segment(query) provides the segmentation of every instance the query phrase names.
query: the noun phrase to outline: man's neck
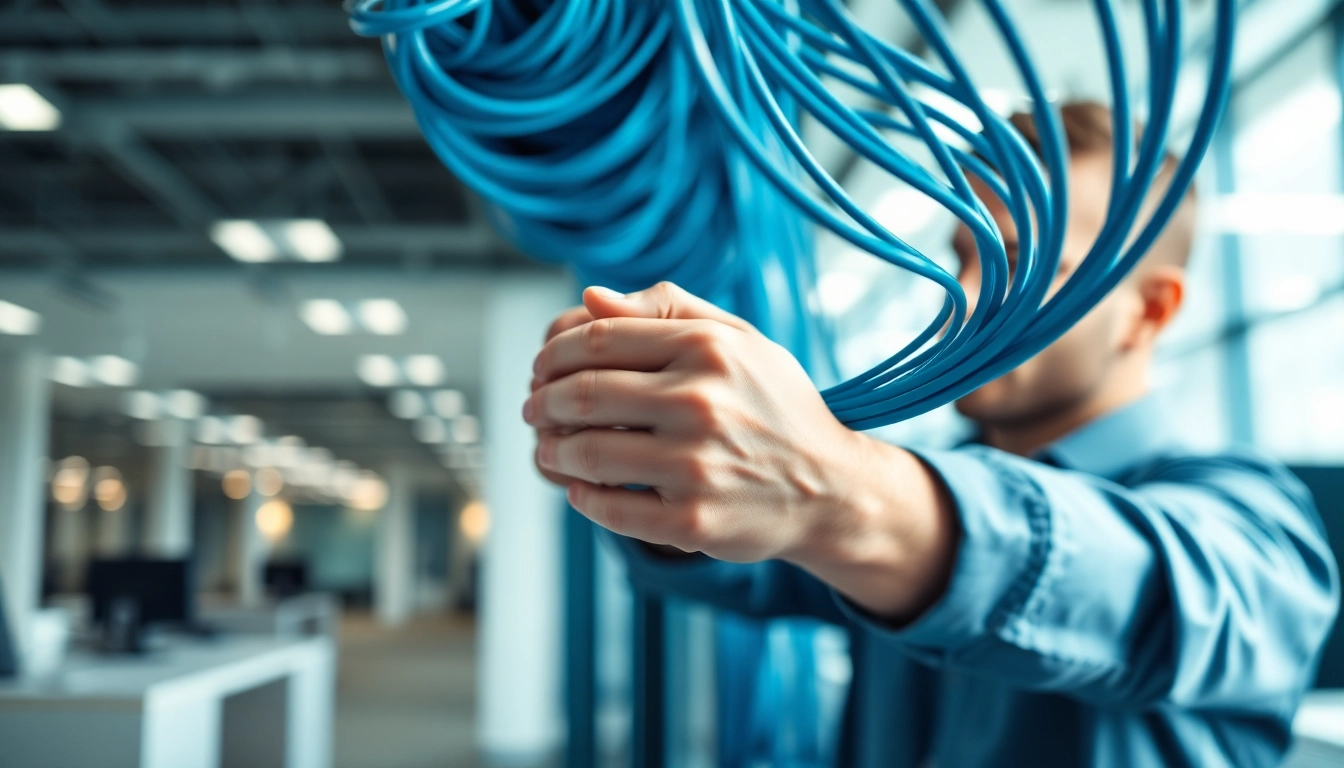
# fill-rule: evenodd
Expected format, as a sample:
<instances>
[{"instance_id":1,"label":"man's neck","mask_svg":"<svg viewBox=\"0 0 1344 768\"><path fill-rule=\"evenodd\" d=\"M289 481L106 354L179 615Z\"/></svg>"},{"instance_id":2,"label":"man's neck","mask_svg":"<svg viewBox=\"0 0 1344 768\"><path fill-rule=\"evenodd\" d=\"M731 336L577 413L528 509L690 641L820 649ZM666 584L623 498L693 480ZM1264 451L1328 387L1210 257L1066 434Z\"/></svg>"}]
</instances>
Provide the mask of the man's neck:
<instances>
[{"instance_id":1,"label":"man's neck","mask_svg":"<svg viewBox=\"0 0 1344 768\"><path fill-rule=\"evenodd\" d=\"M1119 387L1096 393L1091 397L1045 416L1018 422L990 424L980 423L981 439L987 445L1019 456L1028 456L1084 426L1108 414L1137 401L1146 395L1148 390L1146 385L1133 387Z\"/></svg>"}]
</instances>

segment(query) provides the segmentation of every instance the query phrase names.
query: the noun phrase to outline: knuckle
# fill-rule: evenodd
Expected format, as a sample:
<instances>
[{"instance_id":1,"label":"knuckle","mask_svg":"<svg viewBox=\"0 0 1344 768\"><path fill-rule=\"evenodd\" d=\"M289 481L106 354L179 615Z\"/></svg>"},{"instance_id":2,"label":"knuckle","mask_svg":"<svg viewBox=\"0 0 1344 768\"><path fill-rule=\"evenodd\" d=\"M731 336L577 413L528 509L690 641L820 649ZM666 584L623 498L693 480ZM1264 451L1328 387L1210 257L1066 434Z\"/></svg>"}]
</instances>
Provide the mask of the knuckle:
<instances>
[{"instance_id":1,"label":"knuckle","mask_svg":"<svg viewBox=\"0 0 1344 768\"><path fill-rule=\"evenodd\" d=\"M610 318L604 318L585 324L580 332L580 342L585 352L591 355L599 355L605 352L610 346L616 330L615 320Z\"/></svg>"},{"instance_id":2,"label":"knuckle","mask_svg":"<svg viewBox=\"0 0 1344 768\"><path fill-rule=\"evenodd\" d=\"M709 534L706 511L702 503L695 501L688 501L683 504L678 516L679 526L678 538L683 549L699 551L709 540Z\"/></svg>"},{"instance_id":3,"label":"knuckle","mask_svg":"<svg viewBox=\"0 0 1344 768\"><path fill-rule=\"evenodd\" d=\"M589 434L584 434L577 437L577 460L580 468L590 477L595 476L601 464L600 447L595 439Z\"/></svg>"},{"instance_id":4,"label":"knuckle","mask_svg":"<svg viewBox=\"0 0 1344 768\"><path fill-rule=\"evenodd\" d=\"M688 387L676 397L676 402L679 408L684 414L690 424L703 431L715 429L721 422L721 415L718 400L710 387L703 385Z\"/></svg>"},{"instance_id":5,"label":"knuckle","mask_svg":"<svg viewBox=\"0 0 1344 768\"><path fill-rule=\"evenodd\" d=\"M698 453L693 453L681 460L679 469L686 482L693 487L703 487L711 480L711 463Z\"/></svg>"},{"instance_id":6,"label":"knuckle","mask_svg":"<svg viewBox=\"0 0 1344 768\"><path fill-rule=\"evenodd\" d=\"M730 329L721 323L713 321L705 321L697 324L691 332L691 343L703 367L714 373L725 374L729 372L733 360L732 339L728 333Z\"/></svg>"},{"instance_id":7,"label":"knuckle","mask_svg":"<svg viewBox=\"0 0 1344 768\"><path fill-rule=\"evenodd\" d=\"M623 529L625 518L625 514L618 501L610 499L601 502L597 517L602 521L603 526L613 531L619 531Z\"/></svg>"},{"instance_id":8,"label":"knuckle","mask_svg":"<svg viewBox=\"0 0 1344 768\"><path fill-rule=\"evenodd\" d=\"M577 415L582 419L590 416L596 411L598 400L597 390L598 386L598 371L589 369L576 374L575 381L575 405Z\"/></svg>"}]
</instances>

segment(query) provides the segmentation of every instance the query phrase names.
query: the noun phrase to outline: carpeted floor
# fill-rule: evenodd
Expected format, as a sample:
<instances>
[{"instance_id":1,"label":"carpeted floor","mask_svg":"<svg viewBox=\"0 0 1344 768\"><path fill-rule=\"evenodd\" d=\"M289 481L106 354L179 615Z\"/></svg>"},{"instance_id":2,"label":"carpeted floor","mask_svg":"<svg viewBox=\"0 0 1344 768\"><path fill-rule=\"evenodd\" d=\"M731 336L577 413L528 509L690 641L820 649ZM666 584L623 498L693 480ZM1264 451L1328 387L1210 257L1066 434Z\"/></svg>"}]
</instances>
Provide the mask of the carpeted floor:
<instances>
[{"instance_id":1,"label":"carpeted floor","mask_svg":"<svg viewBox=\"0 0 1344 768\"><path fill-rule=\"evenodd\" d=\"M336 768L475 768L478 764L475 757L474 734L475 671L474 628L469 618L421 617L398 629L381 628L370 616L355 614L344 618L341 630L334 758Z\"/></svg>"}]
</instances>

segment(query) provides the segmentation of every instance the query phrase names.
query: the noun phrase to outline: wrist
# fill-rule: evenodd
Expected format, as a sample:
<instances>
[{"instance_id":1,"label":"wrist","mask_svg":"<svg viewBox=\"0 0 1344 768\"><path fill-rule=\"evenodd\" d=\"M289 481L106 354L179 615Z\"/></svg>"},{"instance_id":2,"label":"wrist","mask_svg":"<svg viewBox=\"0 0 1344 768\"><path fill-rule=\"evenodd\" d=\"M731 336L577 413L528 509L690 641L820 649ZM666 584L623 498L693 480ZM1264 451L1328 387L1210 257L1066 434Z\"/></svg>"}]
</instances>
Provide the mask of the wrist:
<instances>
[{"instance_id":1,"label":"wrist","mask_svg":"<svg viewBox=\"0 0 1344 768\"><path fill-rule=\"evenodd\" d=\"M799 546L784 558L821 579L874 615L899 622L914 619L940 597L949 578L960 533L954 505L941 479L917 457L908 451L852 431L852 440L845 451L837 452L830 495L811 517L812 523Z\"/></svg>"}]
</instances>

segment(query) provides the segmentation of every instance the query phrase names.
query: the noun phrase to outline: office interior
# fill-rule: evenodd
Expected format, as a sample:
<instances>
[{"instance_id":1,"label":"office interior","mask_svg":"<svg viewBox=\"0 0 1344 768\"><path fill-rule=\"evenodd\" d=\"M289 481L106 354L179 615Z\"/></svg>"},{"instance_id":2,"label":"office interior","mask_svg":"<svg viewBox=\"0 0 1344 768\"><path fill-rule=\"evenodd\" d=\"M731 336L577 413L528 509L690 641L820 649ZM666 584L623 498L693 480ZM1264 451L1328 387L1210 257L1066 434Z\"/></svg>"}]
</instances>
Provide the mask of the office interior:
<instances>
[{"instance_id":1,"label":"office interior","mask_svg":"<svg viewBox=\"0 0 1344 768\"><path fill-rule=\"evenodd\" d=\"M533 468L534 433L518 416L545 327L583 288L569 270L524 255L493 227L480 197L446 170L427 146L376 42L353 35L340 4L324 0L13 0L0 8L0 673L0 764L8 766L264 766L366 768L449 766L720 766L730 728L753 726L722 691L715 648L726 618L703 605L631 592L619 557ZM1248 444L1287 464L1312 491L1338 558L1344 548L1344 6L1330 0L1242 0L1230 107L1199 175L1199 228L1186 307L1162 345L1157 386L1175 403L1180 432L1202 446ZM915 336L943 299L929 284L824 233L817 235L814 309L833 324L839 369L860 372ZM828 765L851 669L843 632L819 623L749 624L760 639L755 677L783 711L808 696L816 733L792 734L787 718L763 736L759 765L802 741L813 747L792 765ZM1048 82L1060 98L1103 98L1108 94L1091 3L1021 0L1009 3ZM882 223L934 258L950 260L951 216L811 125L803 128L817 156ZM1344 634L1337 628L1326 648L1287 765L1344 765ZM982 2L941 0L953 43L991 102L1010 109L1018 91ZM903 446L950 446L967 437L967 423L946 406L876 433ZM888 1L850 0L850 11L868 28L924 56L914 25ZM1187 40L1191 120L1207 55L1211 3L1192 3ZM1139 23L1133 4L1121 4L1123 23Z\"/></svg>"}]
</instances>

